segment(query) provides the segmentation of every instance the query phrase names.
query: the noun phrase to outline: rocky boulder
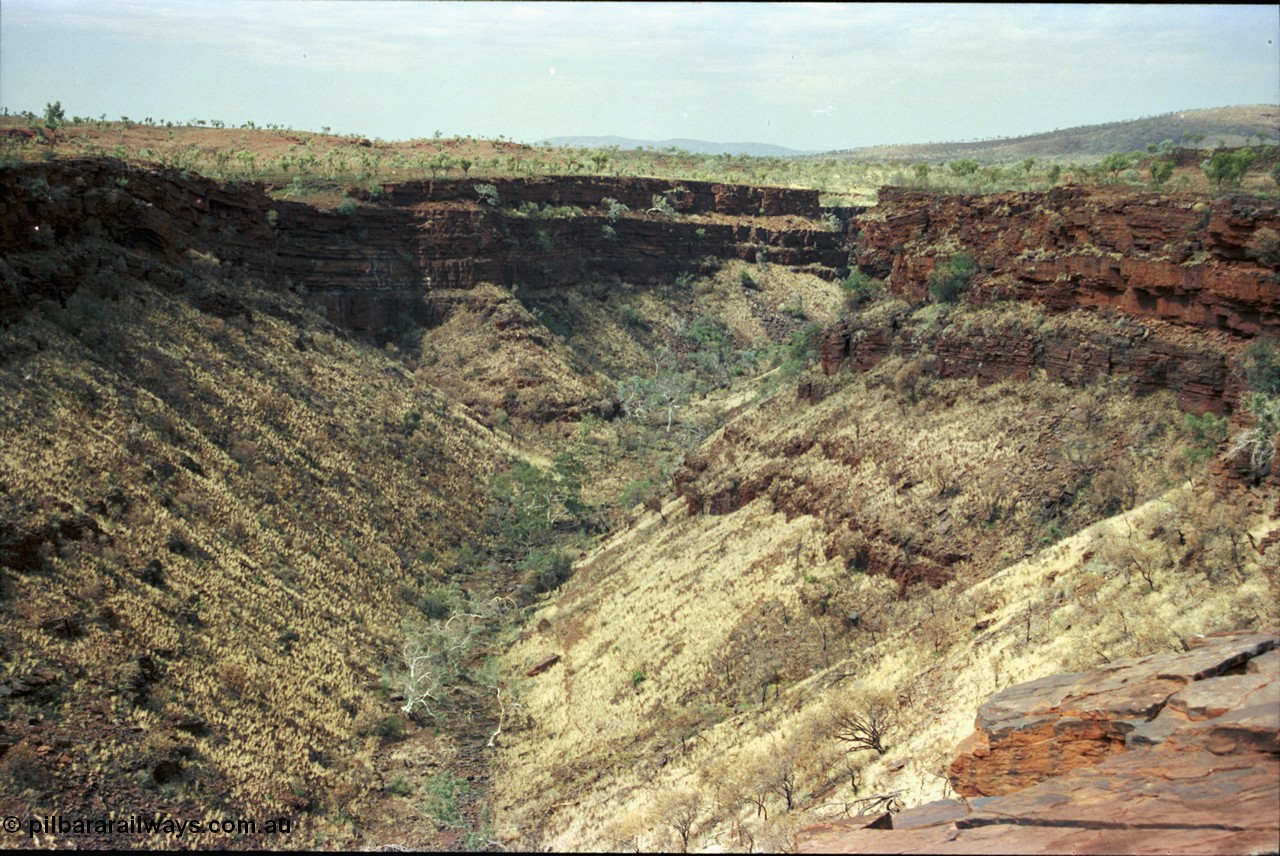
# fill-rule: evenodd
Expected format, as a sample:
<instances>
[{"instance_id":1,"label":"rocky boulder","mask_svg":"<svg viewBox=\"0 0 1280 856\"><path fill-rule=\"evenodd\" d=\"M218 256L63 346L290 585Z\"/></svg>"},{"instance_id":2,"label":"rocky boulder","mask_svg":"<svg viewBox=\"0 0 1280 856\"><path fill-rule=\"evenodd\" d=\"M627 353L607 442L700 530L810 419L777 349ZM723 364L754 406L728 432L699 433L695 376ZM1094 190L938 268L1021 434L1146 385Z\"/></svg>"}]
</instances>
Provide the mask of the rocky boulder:
<instances>
[{"instance_id":1,"label":"rocky boulder","mask_svg":"<svg viewBox=\"0 0 1280 856\"><path fill-rule=\"evenodd\" d=\"M1194 638L1185 642L1186 651L1117 662L1095 672L1052 676L1006 689L980 708L975 733L961 744L950 770L951 783L963 799L940 801L896 814L838 820L807 829L796 838L800 852L891 853L921 852L1050 853L1275 853L1280 828L1280 635L1246 632Z\"/></svg>"}]
</instances>

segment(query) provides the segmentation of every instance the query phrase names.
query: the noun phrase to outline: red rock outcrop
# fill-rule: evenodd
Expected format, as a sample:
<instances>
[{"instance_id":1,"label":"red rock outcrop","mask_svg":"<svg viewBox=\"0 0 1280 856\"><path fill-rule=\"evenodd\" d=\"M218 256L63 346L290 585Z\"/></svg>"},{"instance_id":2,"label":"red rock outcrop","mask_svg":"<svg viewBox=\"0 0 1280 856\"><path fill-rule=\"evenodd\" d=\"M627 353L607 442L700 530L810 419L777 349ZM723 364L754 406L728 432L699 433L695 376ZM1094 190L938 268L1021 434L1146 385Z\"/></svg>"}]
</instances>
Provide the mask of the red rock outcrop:
<instances>
[{"instance_id":1,"label":"red rock outcrop","mask_svg":"<svg viewBox=\"0 0 1280 856\"><path fill-rule=\"evenodd\" d=\"M976 733L962 743L950 770L952 785L966 800L943 800L893 815L839 820L806 829L796 838L799 852L888 853L1271 853L1280 837L1280 636L1246 631L1187 640L1186 651L1117 662L1096 672L1053 676L1004 690L979 709Z\"/></svg>"},{"instance_id":2,"label":"red rock outcrop","mask_svg":"<svg viewBox=\"0 0 1280 856\"><path fill-rule=\"evenodd\" d=\"M1209 201L1191 195L1134 193L1113 189L1072 186L1043 191L972 196L937 194L898 188L882 188L877 207L850 217L851 263L888 281L889 288L915 305L928 300L928 277L955 252L968 252L979 271L962 296L971 307L983 307L1004 300L1029 300L1054 313L1112 309L1086 338L1050 325L1016 325L1017 329L955 329L910 325L905 312L846 322L824 332L820 348L824 372L867 370L893 352L907 357L928 354L930 371L938 377L973 377L985 382L1028 377L1035 369L1062 383L1081 384L1108 375L1128 376L1137 394L1164 388L1174 390L1184 411L1233 413L1246 387L1231 356L1241 341L1280 326L1280 208L1272 201L1238 197Z\"/></svg>"},{"instance_id":3,"label":"red rock outcrop","mask_svg":"<svg viewBox=\"0 0 1280 856\"><path fill-rule=\"evenodd\" d=\"M983 196L939 194L892 187L881 188L878 207L850 220L851 262L878 276L888 277L892 290L914 301L927 300L929 275L954 252L969 252L981 270L964 297L972 306L998 299L1030 299L1054 311L1093 307L1115 307L1133 315L1248 336L1280 327L1280 207L1273 201L1241 196L1210 201L1188 194L1137 193L1107 188L1071 186L1035 192L1001 193Z\"/></svg>"},{"instance_id":4,"label":"red rock outcrop","mask_svg":"<svg viewBox=\"0 0 1280 856\"><path fill-rule=\"evenodd\" d=\"M191 251L308 295L339 327L379 337L407 316L421 321L422 296L427 290L469 288L480 282L531 289L615 278L637 283L666 282L720 260L765 258L783 265L805 267L831 278L848 261L841 233L817 226L817 191L627 178L494 179L500 205L486 204L476 189L480 180L390 183L376 196L364 192L361 203L348 215L287 199L272 199L261 186L230 184L170 170L142 169L106 157L31 164L0 171L0 249L8 263L0 272L0 321L10 320L42 298L64 300L84 279L116 273L146 279L168 288L180 287ZM665 196L676 215L652 211L654 196ZM610 218L606 198L632 208ZM550 216L538 206L568 207Z\"/></svg>"},{"instance_id":5,"label":"red rock outcrop","mask_svg":"<svg viewBox=\"0 0 1280 856\"><path fill-rule=\"evenodd\" d=\"M1167 388L1176 394L1180 409L1198 414L1208 411L1217 414L1232 412L1245 388L1243 380L1233 368L1228 349L1212 338L1182 335L1153 328L1119 313L1097 324L1084 336L1079 326L1040 325L1008 318L990 329L913 324L906 310L846 322L825 330L820 341L821 366L827 375L842 370L865 371L893 353L909 358L926 354L932 375L944 378L974 378L985 383L1030 377L1033 371L1042 370L1049 379L1077 386L1108 376L1127 376L1137 395Z\"/></svg>"}]
</instances>

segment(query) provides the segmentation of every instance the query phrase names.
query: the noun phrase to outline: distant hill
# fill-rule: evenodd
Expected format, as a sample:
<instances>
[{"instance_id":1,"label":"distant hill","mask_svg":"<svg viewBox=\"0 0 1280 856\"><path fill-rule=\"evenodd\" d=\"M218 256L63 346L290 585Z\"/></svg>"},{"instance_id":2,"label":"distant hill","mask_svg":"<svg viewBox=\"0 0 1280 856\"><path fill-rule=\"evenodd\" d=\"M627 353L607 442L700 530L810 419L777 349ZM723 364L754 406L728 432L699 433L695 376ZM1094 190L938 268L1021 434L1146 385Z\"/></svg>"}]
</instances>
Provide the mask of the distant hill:
<instances>
[{"instance_id":1,"label":"distant hill","mask_svg":"<svg viewBox=\"0 0 1280 856\"><path fill-rule=\"evenodd\" d=\"M624 151L646 147L660 150L673 147L695 154L730 154L763 157L786 157L839 154L858 160L892 160L940 162L966 157L985 162L1008 162L1033 157L1043 160L1094 161L1116 151L1135 151L1167 140L1200 147L1239 146L1252 142L1259 132L1275 139L1280 136L1280 105L1254 105L1180 111L1151 117L1050 131L1019 137L977 141L872 146L829 152L804 151L763 143L741 142L724 143L682 138L657 141L611 136L564 136L548 138L545 142L558 147L606 148L616 146Z\"/></svg>"},{"instance_id":2,"label":"distant hill","mask_svg":"<svg viewBox=\"0 0 1280 856\"><path fill-rule=\"evenodd\" d=\"M802 151L764 143L740 142L723 143L682 138L657 141L636 139L613 136L562 136L549 138L545 141L556 147L606 148L616 146L624 150L648 147L659 149L674 147L696 154L726 154L762 157L773 156L794 156L817 153L812 151Z\"/></svg>"},{"instance_id":3,"label":"distant hill","mask_svg":"<svg viewBox=\"0 0 1280 856\"><path fill-rule=\"evenodd\" d=\"M1199 135L1199 147L1246 145L1261 132L1274 139L1280 135L1280 105L1254 105L1182 111L1133 120L1077 127L1013 138L978 141L863 147L838 152L861 160L944 161L964 157L995 162L1019 160L1030 156L1041 159L1087 161L1103 157L1111 152L1140 150L1167 140L1194 146Z\"/></svg>"}]
</instances>

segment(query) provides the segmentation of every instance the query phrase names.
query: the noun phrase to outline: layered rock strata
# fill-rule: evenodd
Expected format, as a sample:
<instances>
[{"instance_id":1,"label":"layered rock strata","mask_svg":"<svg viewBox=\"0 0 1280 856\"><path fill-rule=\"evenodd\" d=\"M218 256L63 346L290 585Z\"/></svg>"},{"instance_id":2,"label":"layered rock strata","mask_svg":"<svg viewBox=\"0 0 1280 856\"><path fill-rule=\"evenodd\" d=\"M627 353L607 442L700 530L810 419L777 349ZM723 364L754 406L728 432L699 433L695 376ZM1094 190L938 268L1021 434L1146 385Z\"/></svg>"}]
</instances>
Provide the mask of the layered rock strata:
<instances>
[{"instance_id":1,"label":"layered rock strata","mask_svg":"<svg viewBox=\"0 0 1280 856\"><path fill-rule=\"evenodd\" d=\"M272 199L261 186L231 184L175 171L138 168L107 157L25 165L0 171L0 249L8 262L0 272L0 321L11 320L43 298L63 300L87 278L126 274L175 289L184 286L183 266L194 252L308 295L340 327L377 338L407 319L420 320L423 294L433 289L468 289L482 282L531 289L621 278L634 283L667 282L727 259L767 260L833 277L847 263L843 234L820 224L817 191L647 179L566 178L492 180L490 194L479 180L389 184L336 211L290 199Z\"/></svg>"},{"instance_id":2,"label":"layered rock strata","mask_svg":"<svg viewBox=\"0 0 1280 856\"><path fill-rule=\"evenodd\" d=\"M1242 196L1211 200L1187 194L1137 193L1106 188L1070 186L1035 192L1001 193L983 196L938 194L893 187L881 188L878 207L850 220L851 263L889 280L891 289L917 302L927 299L929 275L956 252L970 253L981 271L965 295L972 306L1000 299L1032 300L1051 310L1114 307L1132 315L1247 336L1280 328L1280 207L1274 201Z\"/></svg>"},{"instance_id":3,"label":"layered rock strata","mask_svg":"<svg viewBox=\"0 0 1280 856\"><path fill-rule=\"evenodd\" d=\"M886 853L1272 853L1280 835L1280 635L1244 632L1187 639L1186 651L1117 662L1095 672L1052 676L1006 689L980 708L974 734L961 743L950 769L950 782L962 799L940 801L896 814L835 820L803 831L796 840L799 852Z\"/></svg>"},{"instance_id":4,"label":"layered rock strata","mask_svg":"<svg viewBox=\"0 0 1280 856\"><path fill-rule=\"evenodd\" d=\"M1136 395L1168 388L1176 394L1180 408L1188 412L1224 414L1233 411L1245 389L1243 379L1232 368L1229 349L1212 340L1163 333L1121 314L1087 326L1044 324L1014 317L1003 319L987 330L971 324L938 326L915 323L906 309L859 317L825 330L819 345L823 372L830 374L843 370L865 371L894 353L907 359L924 358L931 375L942 378L975 378L984 383L1026 379L1041 370L1048 379L1078 386L1110 376L1128 377Z\"/></svg>"}]
</instances>

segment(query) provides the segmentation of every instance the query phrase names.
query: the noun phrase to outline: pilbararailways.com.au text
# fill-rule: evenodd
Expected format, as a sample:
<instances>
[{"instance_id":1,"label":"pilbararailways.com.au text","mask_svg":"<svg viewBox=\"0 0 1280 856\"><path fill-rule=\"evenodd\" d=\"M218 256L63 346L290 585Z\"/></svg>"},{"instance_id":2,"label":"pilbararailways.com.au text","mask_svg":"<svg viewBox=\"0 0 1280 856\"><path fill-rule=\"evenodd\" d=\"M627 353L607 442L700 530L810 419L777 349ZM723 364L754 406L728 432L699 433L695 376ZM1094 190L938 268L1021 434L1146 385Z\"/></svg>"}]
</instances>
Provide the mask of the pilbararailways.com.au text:
<instances>
[{"instance_id":1,"label":"pilbararailways.com.au text","mask_svg":"<svg viewBox=\"0 0 1280 856\"><path fill-rule=\"evenodd\" d=\"M30 818L24 821L14 816L6 817L3 822L4 832L13 833L25 832L30 840L39 835L83 836L92 835L171 835L178 838L189 835L290 835L292 824L289 817L281 817L258 821L243 818L233 819L208 818L200 820L188 820L157 816L148 817L137 815L106 817L70 817L56 814Z\"/></svg>"}]
</instances>

